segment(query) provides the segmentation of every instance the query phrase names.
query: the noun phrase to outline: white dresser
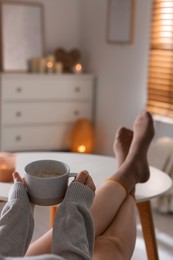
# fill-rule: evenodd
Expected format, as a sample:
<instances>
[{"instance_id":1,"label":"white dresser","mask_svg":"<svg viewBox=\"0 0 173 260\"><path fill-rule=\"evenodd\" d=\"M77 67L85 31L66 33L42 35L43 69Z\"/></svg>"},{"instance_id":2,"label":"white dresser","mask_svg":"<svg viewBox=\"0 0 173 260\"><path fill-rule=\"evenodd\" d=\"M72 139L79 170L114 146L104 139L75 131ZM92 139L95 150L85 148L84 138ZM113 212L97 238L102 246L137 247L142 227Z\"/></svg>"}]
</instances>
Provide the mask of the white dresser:
<instances>
[{"instance_id":1,"label":"white dresser","mask_svg":"<svg viewBox=\"0 0 173 260\"><path fill-rule=\"evenodd\" d=\"M8 74L2 73L0 76L0 103L1 107L0 114L0 148L4 151L18 151L41 150L65 150L69 148L69 144L71 128L74 122L80 118L88 118L92 120L94 111L93 103L94 93L94 77L89 74L21 74Z\"/></svg>"}]
</instances>

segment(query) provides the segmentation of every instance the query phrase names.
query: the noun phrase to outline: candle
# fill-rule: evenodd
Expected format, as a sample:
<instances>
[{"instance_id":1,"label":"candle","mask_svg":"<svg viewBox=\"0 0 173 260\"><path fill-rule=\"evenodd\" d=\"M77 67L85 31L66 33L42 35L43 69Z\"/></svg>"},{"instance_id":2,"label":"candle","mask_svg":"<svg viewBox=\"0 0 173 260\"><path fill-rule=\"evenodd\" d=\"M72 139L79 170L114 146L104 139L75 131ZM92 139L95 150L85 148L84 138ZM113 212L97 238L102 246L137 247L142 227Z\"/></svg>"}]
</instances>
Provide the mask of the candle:
<instances>
[{"instance_id":1,"label":"candle","mask_svg":"<svg viewBox=\"0 0 173 260\"><path fill-rule=\"evenodd\" d=\"M40 73L44 73L46 69L46 59L44 58L40 58L38 64L38 72Z\"/></svg>"},{"instance_id":2,"label":"candle","mask_svg":"<svg viewBox=\"0 0 173 260\"><path fill-rule=\"evenodd\" d=\"M33 58L31 61L31 72L33 73L37 73L38 71L39 62L39 58Z\"/></svg>"},{"instance_id":3,"label":"candle","mask_svg":"<svg viewBox=\"0 0 173 260\"><path fill-rule=\"evenodd\" d=\"M3 182L12 182L13 180L12 174L15 170L16 159L16 155L12 153L9 153L4 152L0 153L0 181Z\"/></svg>"},{"instance_id":4,"label":"candle","mask_svg":"<svg viewBox=\"0 0 173 260\"><path fill-rule=\"evenodd\" d=\"M63 71L63 63L61 62L56 62L54 65L54 69L55 73L62 73Z\"/></svg>"},{"instance_id":5,"label":"candle","mask_svg":"<svg viewBox=\"0 0 173 260\"><path fill-rule=\"evenodd\" d=\"M73 69L73 72L76 73L82 73L83 72L83 68L81 63L77 63L77 65L76 63Z\"/></svg>"},{"instance_id":6,"label":"candle","mask_svg":"<svg viewBox=\"0 0 173 260\"><path fill-rule=\"evenodd\" d=\"M46 57L46 70L48 73L52 73L54 69L55 57L52 55L50 55Z\"/></svg>"},{"instance_id":7,"label":"candle","mask_svg":"<svg viewBox=\"0 0 173 260\"><path fill-rule=\"evenodd\" d=\"M85 145L80 145L81 146L78 146L77 150L79 151L77 152L84 153L85 153L86 149Z\"/></svg>"}]
</instances>

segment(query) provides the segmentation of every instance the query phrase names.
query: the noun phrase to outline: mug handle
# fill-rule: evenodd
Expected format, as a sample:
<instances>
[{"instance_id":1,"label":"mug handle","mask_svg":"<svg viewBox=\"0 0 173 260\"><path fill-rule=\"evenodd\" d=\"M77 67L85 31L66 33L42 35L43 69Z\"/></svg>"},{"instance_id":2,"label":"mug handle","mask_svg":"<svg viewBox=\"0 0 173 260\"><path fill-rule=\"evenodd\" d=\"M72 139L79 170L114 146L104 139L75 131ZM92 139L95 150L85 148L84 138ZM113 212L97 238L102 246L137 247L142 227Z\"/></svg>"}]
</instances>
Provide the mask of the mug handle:
<instances>
[{"instance_id":1,"label":"mug handle","mask_svg":"<svg viewBox=\"0 0 173 260\"><path fill-rule=\"evenodd\" d=\"M79 174L77 173L72 173L70 172L68 177L75 177Z\"/></svg>"}]
</instances>

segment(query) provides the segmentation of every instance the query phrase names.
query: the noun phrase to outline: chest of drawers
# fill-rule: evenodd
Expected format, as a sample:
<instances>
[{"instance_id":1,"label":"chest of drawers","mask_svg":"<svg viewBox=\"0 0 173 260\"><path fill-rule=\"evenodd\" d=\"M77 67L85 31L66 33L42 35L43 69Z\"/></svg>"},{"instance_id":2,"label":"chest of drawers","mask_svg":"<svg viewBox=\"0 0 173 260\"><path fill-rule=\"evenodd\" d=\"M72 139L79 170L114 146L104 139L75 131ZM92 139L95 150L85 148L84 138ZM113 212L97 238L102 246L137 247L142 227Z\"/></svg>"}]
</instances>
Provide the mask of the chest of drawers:
<instances>
[{"instance_id":1,"label":"chest of drawers","mask_svg":"<svg viewBox=\"0 0 173 260\"><path fill-rule=\"evenodd\" d=\"M0 146L1 150L8 151L49 150L65 150L69 148L69 144L71 128L75 121L80 118L86 118L93 119L93 108L94 80L92 75L82 74L66 74L56 75L46 74L42 75L38 74L0 74L0 104L1 108L0 113Z\"/></svg>"}]
</instances>

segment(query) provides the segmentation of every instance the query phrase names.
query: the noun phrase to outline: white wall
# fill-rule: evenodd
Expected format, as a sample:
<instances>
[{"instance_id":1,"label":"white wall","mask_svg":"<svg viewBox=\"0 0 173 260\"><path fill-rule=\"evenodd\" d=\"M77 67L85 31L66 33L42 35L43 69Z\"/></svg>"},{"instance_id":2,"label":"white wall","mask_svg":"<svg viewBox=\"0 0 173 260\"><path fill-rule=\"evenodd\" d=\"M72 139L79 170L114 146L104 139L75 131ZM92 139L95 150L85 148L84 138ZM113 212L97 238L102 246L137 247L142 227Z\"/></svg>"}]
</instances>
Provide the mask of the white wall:
<instances>
[{"instance_id":1,"label":"white wall","mask_svg":"<svg viewBox=\"0 0 173 260\"><path fill-rule=\"evenodd\" d=\"M90 70L96 75L97 81L96 116L97 145L96 150L99 153L108 154L112 154L112 144L114 139L115 129L120 126L132 127L132 123L137 114L145 108L146 98L146 78L149 40L150 26L151 8L152 4L151 0L140 0L136 1L135 23L134 33L135 35L134 43L130 45L123 45L109 44L106 40L107 6L108 1L102 0L88 0L86 1L82 1L82 13L81 17L82 23L81 33L82 37L81 39L84 56L84 60Z\"/></svg>"},{"instance_id":2,"label":"white wall","mask_svg":"<svg viewBox=\"0 0 173 260\"><path fill-rule=\"evenodd\" d=\"M80 15L80 0L18 0L21 2L31 2L29 3L35 2L43 4L44 8L44 14L45 36L45 54L53 52L58 48L63 48L68 51L74 48L80 48L80 19L79 21Z\"/></svg>"},{"instance_id":3,"label":"white wall","mask_svg":"<svg viewBox=\"0 0 173 260\"><path fill-rule=\"evenodd\" d=\"M45 0L40 1L44 4L45 8L45 24L46 52L50 52L56 49L57 48L61 47L67 50L68 51L72 49L72 48L76 48L80 47L79 34L79 27L80 23L79 18L79 2L80 0Z\"/></svg>"}]
</instances>

